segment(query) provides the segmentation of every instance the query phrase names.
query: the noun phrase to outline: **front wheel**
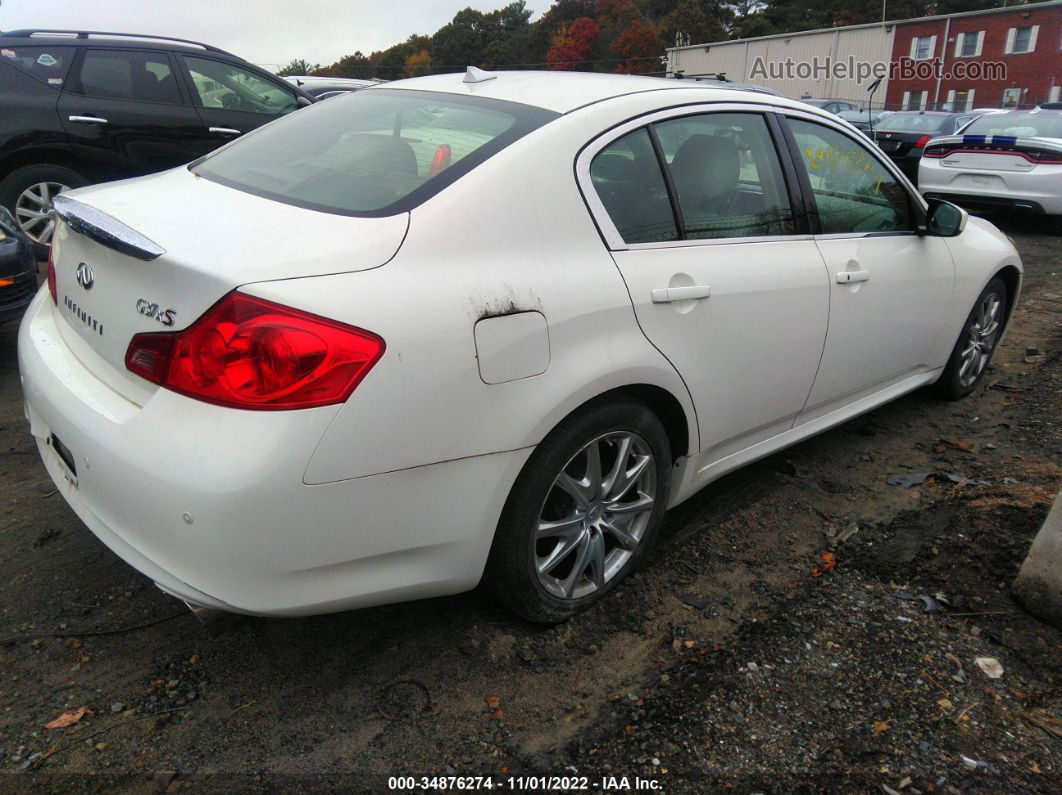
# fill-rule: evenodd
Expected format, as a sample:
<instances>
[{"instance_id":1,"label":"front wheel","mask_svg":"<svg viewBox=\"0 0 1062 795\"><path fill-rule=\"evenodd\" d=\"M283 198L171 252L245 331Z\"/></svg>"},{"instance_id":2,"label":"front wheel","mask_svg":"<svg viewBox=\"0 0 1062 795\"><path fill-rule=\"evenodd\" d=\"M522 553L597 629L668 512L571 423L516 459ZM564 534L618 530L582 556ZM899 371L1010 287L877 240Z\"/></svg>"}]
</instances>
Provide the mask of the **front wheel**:
<instances>
[{"instance_id":1,"label":"front wheel","mask_svg":"<svg viewBox=\"0 0 1062 795\"><path fill-rule=\"evenodd\" d=\"M1007 309L1007 291L1004 282L997 276L986 286L977 300L966 321L943 373L936 386L937 392L946 399L955 400L969 395L981 380L1001 337Z\"/></svg>"},{"instance_id":2,"label":"front wheel","mask_svg":"<svg viewBox=\"0 0 1062 795\"><path fill-rule=\"evenodd\" d=\"M592 405L570 416L541 443L525 465L506 504L488 564L486 582L495 595L518 614L538 623L558 623L587 608L615 587L644 558L663 519L670 487L671 455L667 434L659 420L643 403L625 398Z\"/></svg>"}]
</instances>

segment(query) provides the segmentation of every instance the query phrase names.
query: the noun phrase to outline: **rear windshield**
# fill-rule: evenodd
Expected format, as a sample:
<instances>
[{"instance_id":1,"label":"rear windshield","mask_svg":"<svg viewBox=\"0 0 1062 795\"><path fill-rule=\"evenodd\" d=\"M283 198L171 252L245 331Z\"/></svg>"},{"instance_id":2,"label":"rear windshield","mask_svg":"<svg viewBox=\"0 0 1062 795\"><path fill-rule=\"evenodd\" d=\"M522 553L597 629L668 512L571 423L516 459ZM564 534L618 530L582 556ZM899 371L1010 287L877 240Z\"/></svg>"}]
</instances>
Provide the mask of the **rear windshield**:
<instances>
[{"instance_id":1,"label":"rear windshield","mask_svg":"<svg viewBox=\"0 0 1062 795\"><path fill-rule=\"evenodd\" d=\"M370 89L343 95L298 111L189 166L194 173L232 187L289 204L343 215L380 216L406 211L418 205L514 141L558 115L549 111L513 103L443 93L388 89Z\"/></svg>"},{"instance_id":2,"label":"rear windshield","mask_svg":"<svg viewBox=\"0 0 1062 795\"><path fill-rule=\"evenodd\" d=\"M935 132L941 129L949 117L945 115L933 116L921 114L912 114L894 113L881 121L881 128L891 131L912 132Z\"/></svg>"},{"instance_id":3,"label":"rear windshield","mask_svg":"<svg viewBox=\"0 0 1062 795\"><path fill-rule=\"evenodd\" d=\"M1041 111L1036 113L1028 112L1014 112L998 114L987 114L978 118L961 132L965 135L999 135L1019 137L1033 137L1062 138L1062 111Z\"/></svg>"}]
</instances>

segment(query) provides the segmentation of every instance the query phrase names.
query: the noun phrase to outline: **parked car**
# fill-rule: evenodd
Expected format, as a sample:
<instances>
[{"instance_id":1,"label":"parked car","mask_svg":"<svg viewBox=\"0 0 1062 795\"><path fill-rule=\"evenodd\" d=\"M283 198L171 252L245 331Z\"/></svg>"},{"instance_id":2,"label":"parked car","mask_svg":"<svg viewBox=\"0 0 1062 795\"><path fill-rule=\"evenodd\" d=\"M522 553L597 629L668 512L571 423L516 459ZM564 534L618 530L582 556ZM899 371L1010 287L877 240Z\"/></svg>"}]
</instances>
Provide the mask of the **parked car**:
<instances>
[{"instance_id":1,"label":"parked car","mask_svg":"<svg viewBox=\"0 0 1062 795\"><path fill-rule=\"evenodd\" d=\"M813 107L819 108L833 114L838 115L844 112L858 111L861 110L860 106L856 103L844 100L807 98L799 100L802 102Z\"/></svg>"},{"instance_id":2,"label":"parked car","mask_svg":"<svg viewBox=\"0 0 1062 795\"><path fill-rule=\"evenodd\" d=\"M894 112L886 110L875 111L864 110L846 110L836 114L846 121L865 133L880 127L883 120Z\"/></svg>"},{"instance_id":3,"label":"parked car","mask_svg":"<svg viewBox=\"0 0 1062 795\"><path fill-rule=\"evenodd\" d=\"M37 291L37 261L34 255L32 242L18 226L9 212L0 206L0 322L19 318Z\"/></svg>"},{"instance_id":4,"label":"parked car","mask_svg":"<svg viewBox=\"0 0 1062 795\"><path fill-rule=\"evenodd\" d=\"M875 128L874 137L880 149L892 158L906 175L914 182L918 179L918 167L924 146L935 136L951 134L975 118L972 114L929 111L901 111L889 115L880 128Z\"/></svg>"},{"instance_id":5,"label":"parked car","mask_svg":"<svg viewBox=\"0 0 1062 795\"><path fill-rule=\"evenodd\" d=\"M285 76L286 80L312 95L318 100L325 99L370 87L386 81L310 76Z\"/></svg>"},{"instance_id":6,"label":"parked car","mask_svg":"<svg viewBox=\"0 0 1062 795\"><path fill-rule=\"evenodd\" d=\"M19 330L19 359L30 426L45 466L72 509L105 544L167 591L194 605L277 616L316 613L463 591L482 581L518 614L539 622L561 621L605 596L646 557L667 510L725 473L930 383L949 399L965 396L978 384L1019 294L1021 263L1007 236L949 203L925 201L876 148L840 119L792 100L691 82L593 73L484 72L472 69L373 87L314 105L183 168L60 195L48 288L38 293Z\"/></svg>"},{"instance_id":7,"label":"parked car","mask_svg":"<svg viewBox=\"0 0 1062 795\"><path fill-rule=\"evenodd\" d=\"M272 74L216 47L178 39L80 31L22 30L0 34L0 91L5 111L0 117L0 205L11 210L20 226L38 245L43 259L52 233L51 199L66 188L153 172L189 162L239 135L313 101L312 96Z\"/></svg>"},{"instance_id":8,"label":"parked car","mask_svg":"<svg viewBox=\"0 0 1062 795\"><path fill-rule=\"evenodd\" d=\"M957 135L934 138L927 145L919 167L919 189L925 196L944 198L972 208L985 210L1006 209L1035 214L1062 216L1062 110L1012 111L984 116L974 121Z\"/></svg>"}]
</instances>

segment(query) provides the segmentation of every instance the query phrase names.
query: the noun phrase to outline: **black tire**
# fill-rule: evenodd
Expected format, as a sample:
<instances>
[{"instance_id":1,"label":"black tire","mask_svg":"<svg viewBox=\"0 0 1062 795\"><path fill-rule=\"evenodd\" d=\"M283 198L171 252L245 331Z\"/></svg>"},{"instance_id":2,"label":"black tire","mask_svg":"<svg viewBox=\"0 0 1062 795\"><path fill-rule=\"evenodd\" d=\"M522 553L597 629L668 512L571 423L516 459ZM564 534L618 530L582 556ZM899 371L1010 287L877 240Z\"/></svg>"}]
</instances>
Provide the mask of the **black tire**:
<instances>
[{"instance_id":1,"label":"black tire","mask_svg":"<svg viewBox=\"0 0 1062 795\"><path fill-rule=\"evenodd\" d=\"M972 393L982 379L994 354L1006 323L1009 297L1006 286L1002 279L996 277L990 281L979 296L964 323L947 364L940 378L934 386L936 394L945 400L958 400ZM964 351L967 350L978 323L982 307L992 294L997 296L1000 302L997 312L998 328L992 337L987 356L973 379L963 378Z\"/></svg>"},{"instance_id":2,"label":"black tire","mask_svg":"<svg viewBox=\"0 0 1062 795\"><path fill-rule=\"evenodd\" d=\"M484 578L485 586L503 603L524 618L537 623L552 624L562 622L604 597L642 561L654 542L665 513L673 461L668 437L663 425L647 406L633 398L617 397L591 403L569 416L545 438L525 464L507 501L497 529ZM594 575L575 575L583 587L595 589L590 593L562 598L548 591L539 576L537 566L536 530L549 501L567 497L554 482L563 470L578 466L578 456L584 456L583 466L588 467L585 446L598 440L603 483L614 473L623 435L629 435L632 454L640 450L651 455L640 470L653 486L653 503L626 526L643 528L632 549L617 543L615 537L597 526L582 525L574 532L600 536L601 549L609 549L599 571L606 572L605 562L610 561L608 579L601 584L592 583ZM595 496L599 521L616 524L616 515L602 512ZM642 490L634 487L616 499L637 501ZM634 472L639 460L628 457L623 464L626 472ZM552 541L537 541L547 549ZM569 571L575 572L576 564L572 558ZM585 515L594 517L592 505ZM581 510L572 500L572 511ZM647 475L651 466L654 480ZM636 462L627 470L628 461Z\"/></svg>"},{"instance_id":3,"label":"black tire","mask_svg":"<svg viewBox=\"0 0 1062 795\"><path fill-rule=\"evenodd\" d=\"M89 184L89 180L77 171L57 164L43 163L21 167L9 173L0 183L0 204L15 214L17 201L26 189L39 183L52 182L60 184L68 188L78 188ZM40 261L48 258L49 245L34 242L35 251Z\"/></svg>"}]
</instances>

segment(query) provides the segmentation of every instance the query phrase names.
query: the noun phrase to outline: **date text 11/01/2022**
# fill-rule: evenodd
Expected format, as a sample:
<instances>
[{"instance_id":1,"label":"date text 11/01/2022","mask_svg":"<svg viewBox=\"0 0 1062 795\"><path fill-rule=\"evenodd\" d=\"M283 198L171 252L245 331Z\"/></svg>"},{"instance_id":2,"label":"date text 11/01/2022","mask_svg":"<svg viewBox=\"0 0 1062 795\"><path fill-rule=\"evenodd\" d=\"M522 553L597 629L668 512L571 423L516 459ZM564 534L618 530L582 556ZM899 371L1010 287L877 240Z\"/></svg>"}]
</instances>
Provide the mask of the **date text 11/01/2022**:
<instances>
[{"instance_id":1,"label":"date text 11/01/2022","mask_svg":"<svg viewBox=\"0 0 1062 795\"><path fill-rule=\"evenodd\" d=\"M538 791L542 790L571 792L584 791L659 791L662 785L658 780L636 776L614 775L591 778L587 776L511 776L497 780L489 776L456 776L393 776L388 778L388 789L392 791L432 790L442 791L449 790L475 791L480 790Z\"/></svg>"}]
</instances>

